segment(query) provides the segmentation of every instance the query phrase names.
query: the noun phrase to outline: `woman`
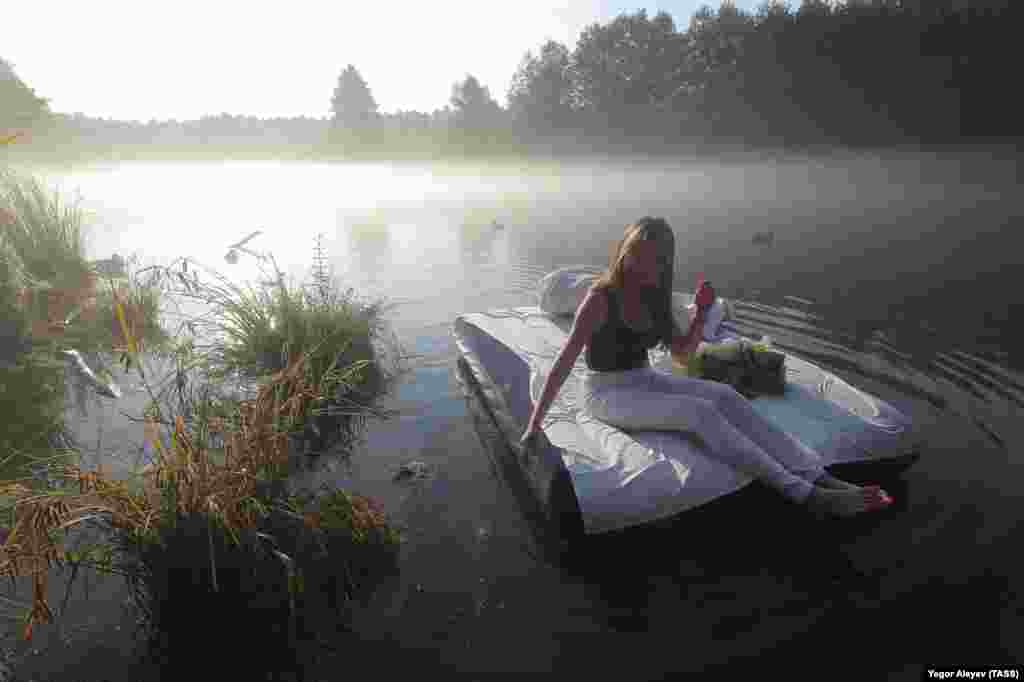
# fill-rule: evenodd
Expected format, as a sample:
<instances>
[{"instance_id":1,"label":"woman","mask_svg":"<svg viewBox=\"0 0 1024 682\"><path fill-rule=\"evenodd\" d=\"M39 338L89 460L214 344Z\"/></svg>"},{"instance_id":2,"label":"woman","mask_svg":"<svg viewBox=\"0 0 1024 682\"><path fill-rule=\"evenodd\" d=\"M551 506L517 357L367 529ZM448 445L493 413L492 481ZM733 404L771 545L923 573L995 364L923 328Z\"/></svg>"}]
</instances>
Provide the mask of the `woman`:
<instances>
[{"instance_id":1,"label":"woman","mask_svg":"<svg viewBox=\"0 0 1024 682\"><path fill-rule=\"evenodd\" d=\"M539 402L535 406L521 444L532 448L549 406L585 346L587 371L581 381L581 408L595 418L625 430L679 430L696 432L715 456L772 487L819 515L847 516L888 506L893 500L877 486L861 487L835 478L825 471L816 455L759 414L730 385L658 372L649 366L647 350L660 341L678 357L694 351L701 340L704 319L715 293L702 281L696 294L697 316L685 336L670 313L675 243L673 231L664 219L645 217L628 227L612 256L608 270L594 283L577 312L574 327L548 377Z\"/></svg>"}]
</instances>

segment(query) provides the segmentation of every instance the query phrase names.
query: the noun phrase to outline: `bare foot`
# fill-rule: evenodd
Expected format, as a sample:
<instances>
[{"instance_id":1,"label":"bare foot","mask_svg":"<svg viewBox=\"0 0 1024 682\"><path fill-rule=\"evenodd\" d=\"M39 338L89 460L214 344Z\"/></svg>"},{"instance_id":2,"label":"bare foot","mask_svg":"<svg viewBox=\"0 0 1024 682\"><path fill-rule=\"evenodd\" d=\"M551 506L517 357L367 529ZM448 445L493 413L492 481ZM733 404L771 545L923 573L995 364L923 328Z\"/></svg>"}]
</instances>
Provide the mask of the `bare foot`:
<instances>
[{"instance_id":1,"label":"bare foot","mask_svg":"<svg viewBox=\"0 0 1024 682\"><path fill-rule=\"evenodd\" d=\"M817 486L835 490L844 490L855 491L860 489L860 486L844 481L833 476L826 471L822 476L813 482Z\"/></svg>"},{"instance_id":2,"label":"bare foot","mask_svg":"<svg viewBox=\"0 0 1024 682\"><path fill-rule=\"evenodd\" d=\"M886 508L892 503L892 499L883 491L876 486L839 490L816 485L807 499L807 503L815 514L845 517L849 517L857 514Z\"/></svg>"}]
</instances>

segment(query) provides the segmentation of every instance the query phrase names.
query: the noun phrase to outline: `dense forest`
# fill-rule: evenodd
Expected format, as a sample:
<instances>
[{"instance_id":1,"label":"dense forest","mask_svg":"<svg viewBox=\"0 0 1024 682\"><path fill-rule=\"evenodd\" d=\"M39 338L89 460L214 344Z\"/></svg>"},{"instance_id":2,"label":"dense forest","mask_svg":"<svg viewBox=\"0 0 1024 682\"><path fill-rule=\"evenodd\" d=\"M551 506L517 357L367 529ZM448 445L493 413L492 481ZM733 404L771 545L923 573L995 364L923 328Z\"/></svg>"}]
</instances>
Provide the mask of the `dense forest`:
<instances>
[{"instance_id":1,"label":"dense forest","mask_svg":"<svg viewBox=\"0 0 1024 682\"><path fill-rule=\"evenodd\" d=\"M683 30L667 12L649 18L644 10L585 28L573 49L552 40L527 53L511 78L505 107L472 75L453 85L447 107L433 112L380 113L369 85L352 64L342 71L332 89L325 83L325 116L269 119L222 114L191 121L120 121L51 112L47 101L19 78L9 64L0 59L0 135L20 134L21 144L7 146L7 154L63 160L170 157L267 158L368 157L381 158L615 151L650 153L718 143L779 147L830 145L880 147L903 144L940 145L992 140L1003 142L1021 138L1021 107L1008 84L1015 52L1011 35L1020 25L1021 5L1010 0L861 0L841 3L805 0L797 7L770 1L751 13L724 2L717 11L704 5Z\"/></svg>"}]
</instances>

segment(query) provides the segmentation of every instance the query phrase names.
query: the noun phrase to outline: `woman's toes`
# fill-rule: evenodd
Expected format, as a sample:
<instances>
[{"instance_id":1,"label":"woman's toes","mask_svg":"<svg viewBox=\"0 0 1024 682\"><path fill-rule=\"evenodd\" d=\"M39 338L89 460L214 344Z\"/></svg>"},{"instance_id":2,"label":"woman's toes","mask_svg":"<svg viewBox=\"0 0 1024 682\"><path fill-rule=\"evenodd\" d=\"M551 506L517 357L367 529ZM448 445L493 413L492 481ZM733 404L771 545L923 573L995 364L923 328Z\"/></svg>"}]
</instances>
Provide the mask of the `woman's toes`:
<instances>
[{"instance_id":1,"label":"woman's toes","mask_svg":"<svg viewBox=\"0 0 1024 682\"><path fill-rule=\"evenodd\" d=\"M873 492L877 499L885 503L890 503L894 500L888 495L888 493L878 486L871 486L870 488Z\"/></svg>"},{"instance_id":2,"label":"woman's toes","mask_svg":"<svg viewBox=\"0 0 1024 682\"><path fill-rule=\"evenodd\" d=\"M870 509L875 510L886 508L893 503L893 499L887 495L884 491L879 488L871 491L865 496L865 502Z\"/></svg>"}]
</instances>

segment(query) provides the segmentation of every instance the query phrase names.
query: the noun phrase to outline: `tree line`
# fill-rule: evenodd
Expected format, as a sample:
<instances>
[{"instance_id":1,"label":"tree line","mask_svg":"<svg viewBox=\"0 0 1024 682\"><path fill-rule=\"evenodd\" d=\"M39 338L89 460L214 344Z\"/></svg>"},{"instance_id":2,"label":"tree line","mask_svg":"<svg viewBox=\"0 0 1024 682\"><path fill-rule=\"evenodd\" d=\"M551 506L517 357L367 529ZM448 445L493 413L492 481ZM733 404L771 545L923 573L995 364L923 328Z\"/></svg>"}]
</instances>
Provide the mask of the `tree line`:
<instances>
[{"instance_id":1,"label":"tree line","mask_svg":"<svg viewBox=\"0 0 1024 682\"><path fill-rule=\"evenodd\" d=\"M1011 86L1015 51L1011 33L1019 26L1020 4L1005 0L850 0L846 2L803 0L797 8L773 0L748 13L725 1L717 10L704 5L682 30L666 11L650 17L642 10L584 28L573 48L552 40L526 53L511 79L505 107L471 74L452 86L448 106L430 113L411 111L381 114L370 86L352 64L338 76L325 116L269 119L222 114L193 121L126 122L55 113L0 60L0 131L27 129L33 144L62 156L87 147L178 150L184 153L317 155L368 156L498 154L527 150L616 149L650 151L711 141L778 146L817 144L880 146L903 143L945 144L972 140L1020 138L1021 110Z\"/></svg>"}]
</instances>

